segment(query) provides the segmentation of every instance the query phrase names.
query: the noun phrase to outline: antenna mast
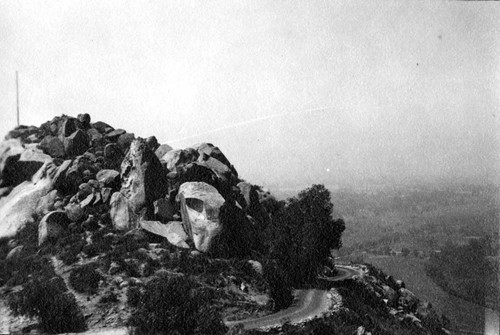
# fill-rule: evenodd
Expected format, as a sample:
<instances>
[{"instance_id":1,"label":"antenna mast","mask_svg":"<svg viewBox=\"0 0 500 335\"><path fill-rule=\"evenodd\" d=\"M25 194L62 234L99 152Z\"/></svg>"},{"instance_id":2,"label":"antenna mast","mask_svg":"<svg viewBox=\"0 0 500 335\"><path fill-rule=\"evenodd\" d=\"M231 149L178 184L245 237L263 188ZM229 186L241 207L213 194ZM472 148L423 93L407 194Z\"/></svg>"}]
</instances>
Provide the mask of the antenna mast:
<instances>
[{"instance_id":1,"label":"antenna mast","mask_svg":"<svg viewBox=\"0 0 500 335\"><path fill-rule=\"evenodd\" d=\"M19 106L19 92L18 75L18 71L16 71L16 93L17 111L17 126L21 125L20 124Z\"/></svg>"}]
</instances>

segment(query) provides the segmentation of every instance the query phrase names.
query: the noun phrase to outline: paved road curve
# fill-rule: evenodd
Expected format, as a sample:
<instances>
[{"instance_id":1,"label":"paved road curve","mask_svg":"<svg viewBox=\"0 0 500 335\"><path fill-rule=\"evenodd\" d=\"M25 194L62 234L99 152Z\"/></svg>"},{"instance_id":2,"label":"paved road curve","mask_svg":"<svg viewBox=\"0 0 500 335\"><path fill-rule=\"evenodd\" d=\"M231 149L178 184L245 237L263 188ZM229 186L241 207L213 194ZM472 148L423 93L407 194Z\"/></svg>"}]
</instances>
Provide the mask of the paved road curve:
<instances>
[{"instance_id":1,"label":"paved road curve","mask_svg":"<svg viewBox=\"0 0 500 335\"><path fill-rule=\"evenodd\" d=\"M317 289L310 289L306 290L297 290L294 292L295 298L295 302L288 308L277 313L254 319L248 319L236 321L228 321L224 323L229 327L242 324L245 329L262 328L274 327L282 324L284 320L290 321L292 324L299 323L312 318L321 316L328 310L330 303L327 295L328 291ZM321 279L333 282L345 280L357 275L362 275L361 271L355 268L337 265L336 268L340 273L334 277L322 277Z\"/></svg>"}]
</instances>

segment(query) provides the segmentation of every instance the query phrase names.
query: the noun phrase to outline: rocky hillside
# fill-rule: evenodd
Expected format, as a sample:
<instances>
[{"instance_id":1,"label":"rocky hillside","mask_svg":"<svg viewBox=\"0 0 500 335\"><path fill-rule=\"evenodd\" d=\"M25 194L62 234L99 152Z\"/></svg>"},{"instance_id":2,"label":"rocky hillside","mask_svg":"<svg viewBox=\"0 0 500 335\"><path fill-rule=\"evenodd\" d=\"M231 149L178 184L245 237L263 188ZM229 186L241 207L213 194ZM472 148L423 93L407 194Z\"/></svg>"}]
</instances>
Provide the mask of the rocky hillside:
<instances>
[{"instance_id":1,"label":"rocky hillside","mask_svg":"<svg viewBox=\"0 0 500 335\"><path fill-rule=\"evenodd\" d=\"M40 217L39 234L39 246L51 238L56 238L65 229L71 229L72 223L83 222L92 231L107 224L106 220L110 220L115 229L123 231L140 228L165 237L174 245L187 248L191 245L199 251L208 252L216 238L221 235L223 223L218 222L220 208L224 205L242 219L241 230L251 233L252 228L269 219L259 200L269 195L257 188L239 179L235 169L220 150L211 144L204 143L181 150L174 150L166 144L160 145L154 136L144 139L138 138L122 129L115 129L103 122L92 122L88 113L74 118L66 116L58 117L37 127L20 127L10 132L0 147L0 192L2 199L0 214L0 238L14 237L22 228L35 222L35 217Z\"/></svg>"},{"instance_id":2,"label":"rocky hillside","mask_svg":"<svg viewBox=\"0 0 500 335\"><path fill-rule=\"evenodd\" d=\"M273 222L273 213L286 211L286 206L261 187L245 182L218 147L205 143L174 151L168 144L160 144L154 136L144 139L100 121L93 122L87 113L75 117L63 115L36 127L20 126L9 133L0 145L0 305L0 332L40 330L53 333L132 325L144 333L152 332L151 326L177 327L179 333L223 333L228 330L223 321L236 320L270 314L292 302L293 298L282 267L267 250L281 251L289 247L276 232L285 231L278 219ZM378 308L396 303L405 293L383 287L372 295ZM304 192L302 200L293 201L295 213L275 217L297 219L297 225L306 221L300 217L304 204L314 209L314 193ZM415 323L396 310L393 314L382 314L404 327L407 322L413 328ZM350 329L369 326L361 316L349 324ZM310 234L307 246L320 241L324 234ZM343 229L343 221L331 221L337 228L338 239ZM320 205L326 216L333 205ZM314 191L321 191L329 199L328 191L317 186ZM425 327L418 327L422 334L428 333ZM335 246L339 240L326 238ZM303 277L316 278L314 273Z\"/></svg>"}]
</instances>

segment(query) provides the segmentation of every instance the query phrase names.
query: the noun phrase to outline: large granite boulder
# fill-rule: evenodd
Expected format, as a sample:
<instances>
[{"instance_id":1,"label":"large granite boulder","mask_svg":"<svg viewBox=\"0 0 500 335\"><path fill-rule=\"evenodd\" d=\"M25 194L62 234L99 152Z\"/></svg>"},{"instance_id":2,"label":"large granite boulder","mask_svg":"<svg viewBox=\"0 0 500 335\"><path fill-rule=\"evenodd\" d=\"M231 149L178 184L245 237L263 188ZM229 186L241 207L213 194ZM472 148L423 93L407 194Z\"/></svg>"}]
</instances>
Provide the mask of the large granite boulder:
<instances>
[{"instance_id":1,"label":"large granite boulder","mask_svg":"<svg viewBox=\"0 0 500 335\"><path fill-rule=\"evenodd\" d=\"M218 148L208 143L201 143L190 148L167 151L161 158L161 160L169 171L169 176L171 176L176 190L183 182L204 182L215 187L222 196L227 200L233 200L233 188L238 182L237 172ZM160 156L161 152L157 151L157 155Z\"/></svg>"},{"instance_id":2,"label":"large granite boulder","mask_svg":"<svg viewBox=\"0 0 500 335\"><path fill-rule=\"evenodd\" d=\"M166 178L161 163L154 153L146 144L144 139L138 138L131 143L129 150L121 165L121 188L119 194L113 194L111 201L112 220L116 228L125 230L139 227L138 219L142 217L153 217L154 213L154 209L153 202L158 199L164 197L167 191ZM128 215L128 224L126 221Z\"/></svg>"},{"instance_id":3,"label":"large granite boulder","mask_svg":"<svg viewBox=\"0 0 500 335\"><path fill-rule=\"evenodd\" d=\"M164 157L166 153L173 150L174 149L170 146L166 144L161 144L155 151L155 155L160 159L162 159L163 155Z\"/></svg>"},{"instance_id":4,"label":"large granite boulder","mask_svg":"<svg viewBox=\"0 0 500 335\"><path fill-rule=\"evenodd\" d=\"M161 158L166 164L167 170L173 171L177 168L181 166L186 164L191 163L197 160L199 156L199 154L196 150L191 148L181 149L167 151Z\"/></svg>"},{"instance_id":5,"label":"large granite boulder","mask_svg":"<svg viewBox=\"0 0 500 335\"><path fill-rule=\"evenodd\" d=\"M117 140L116 143L120 148L123 153L124 151L124 153L128 151L131 144L135 138L135 135L132 133L125 133L121 135L120 135Z\"/></svg>"},{"instance_id":6,"label":"large granite boulder","mask_svg":"<svg viewBox=\"0 0 500 335\"><path fill-rule=\"evenodd\" d=\"M70 222L67 215L64 211L54 211L45 215L40 222L38 232L38 244L41 245L50 239L54 239L60 236L60 235L68 225Z\"/></svg>"},{"instance_id":7,"label":"large granite boulder","mask_svg":"<svg viewBox=\"0 0 500 335\"><path fill-rule=\"evenodd\" d=\"M11 139L0 143L0 187L8 186L12 187L17 185L24 181L30 180L33 176L43 165L46 161L50 161L51 157L45 154L40 150L36 148L36 144L30 144L24 145L17 139Z\"/></svg>"},{"instance_id":8,"label":"large granite boulder","mask_svg":"<svg viewBox=\"0 0 500 335\"><path fill-rule=\"evenodd\" d=\"M78 122L76 118L68 117L63 115L62 120L61 120L57 123L61 124L58 126L59 136L63 139L70 136L76 132L78 128L78 126L77 128Z\"/></svg>"},{"instance_id":9,"label":"large granite boulder","mask_svg":"<svg viewBox=\"0 0 500 335\"><path fill-rule=\"evenodd\" d=\"M215 237L220 234L222 230L222 226L219 221L219 211L225 200L214 187L202 182L188 182L181 185L178 192L177 199L180 203L182 219L184 228L190 238L193 242L197 250L204 252L209 251Z\"/></svg>"},{"instance_id":10,"label":"large granite boulder","mask_svg":"<svg viewBox=\"0 0 500 335\"><path fill-rule=\"evenodd\" d=\"M54 188L54 184L58 177L58 167L51 162L46 162L33 177L31 181L26 181L16 186L7 196L0 199L0 238L5 238L12 237L28 224L32 224L36 215L41 215L44 207L40 205L46 195Z\"/></svg>"},{"instance_id":11,"label":"large granite boulder","mask_svg":"<svg viewBox=\"0 0 500 335\"><path fill-rule=\"evenodd\" d=\"M86 132L82 130L78 129L73 133L69 136L65 137L63 142L66 155L69 156L75 156L82 155L89 147L89 138Z\"/></svg>"},{"instance_id":12,"label":"large granite boulder","mask_svg":"<svg viewBox=\"0 0 500 335\"><path fill-rule=\"evenodd\" d=\"M99 171L96 175L96 179L102 187L114 187L120 180L120 172L119 172L115 170L108 169L104 169Z\"/></svg>"},{"instance_id":13,"label":"large granite boulder","mask_svg":"<svg viewBox=\"0 0 500 335\"><path fill-rule=\"evenodd\" d=\"M55 158L61 158L65 156L64 144L63 143L58 137L50 135L46 135L39 144L39 148L45 153Z\"/></svg>"},{"instance_id":14,"label":"large granite boulder","mask_svg":"<svg viewBox=\"0 0 500 335\"><path fill-rule=\"evenodd\" d=\"M210 143L201 143L193 146L192 148L196 150L199 154L199 161L206 161L208 157L214 158L230 169L232 174L233 174L237 177L238 175L235 169L219 148Z\"/></svg>"},{"instance_id":15,"label":"large granite boulder","mask_svg":"<svg viewBox=\"0 0 500 335\"><path fill-rule=\"evenodd\" d=\"M119 192L115 192L111 197L110 202L110 215L114 228L118 230L125 231L135 228L136 225L139 220L139 214L131 213L129 206L129 201L123 194Z\"/></svg>"}]
</instances>

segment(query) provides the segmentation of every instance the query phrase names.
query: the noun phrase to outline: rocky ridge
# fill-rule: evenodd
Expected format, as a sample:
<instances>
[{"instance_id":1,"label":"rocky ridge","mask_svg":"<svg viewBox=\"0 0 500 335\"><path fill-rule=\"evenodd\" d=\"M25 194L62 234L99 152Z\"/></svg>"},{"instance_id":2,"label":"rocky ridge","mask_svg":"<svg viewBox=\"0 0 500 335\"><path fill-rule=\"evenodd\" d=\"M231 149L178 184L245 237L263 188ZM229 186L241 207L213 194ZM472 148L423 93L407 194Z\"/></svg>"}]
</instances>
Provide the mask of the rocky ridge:
<instances>
[{"instance_id":1,"label":"rocky ridge","mask_svg":"<svg viewBox=\"0 0 500 335\"><path fill-rule=\"evenodd\" d=\"M218 147L208 143L200 143L189 148L173 150L168 144L160 144L154 136L142 139L122 129L115 129L102 121L92 122L89 114L80 114L76 118L64 115L53 119L37 127L20 126L10 132L0 146L0 238L11 238L28 225L39 225L39 245L55 240L63 231L83 225L87 231L96 231L110 224L114 229L125 231L140 229L166 238L175 246L209 252L218 236L234 222L220 222L219 213L222 205L234 212L224 218L239 218L238 226L249 235L269 218L260 201L268 195L257 187L241 180L236 170Z\"/></svg>"}]
</instances>

